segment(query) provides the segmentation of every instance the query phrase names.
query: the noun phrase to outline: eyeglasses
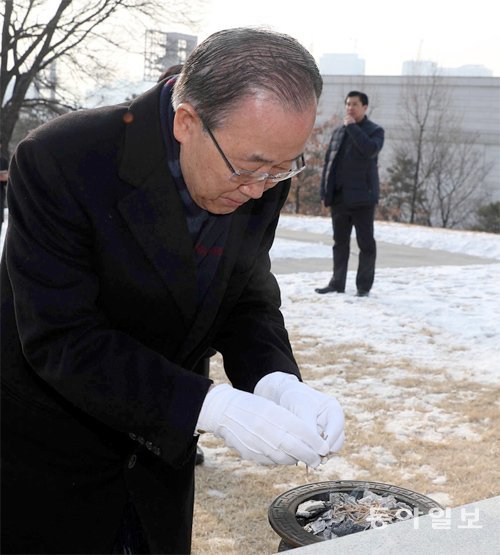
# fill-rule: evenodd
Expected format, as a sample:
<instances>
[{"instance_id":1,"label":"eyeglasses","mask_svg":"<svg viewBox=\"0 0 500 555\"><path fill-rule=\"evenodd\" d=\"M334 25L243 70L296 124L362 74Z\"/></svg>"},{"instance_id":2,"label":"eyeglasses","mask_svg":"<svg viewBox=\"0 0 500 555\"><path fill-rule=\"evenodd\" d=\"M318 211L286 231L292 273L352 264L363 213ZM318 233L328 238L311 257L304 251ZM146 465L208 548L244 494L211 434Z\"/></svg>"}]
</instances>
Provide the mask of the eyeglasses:
<instances>
[{"instance_id":1,"label":"eyeglasses","mask_svg":"<svg viewBox=\"0 0 500 555\"><path fill-rule=\"evenodd\" d=\"M203 125L224 161L232 174L229 180L242 185L254 183L262 181L270 181L276 183L290 178L298 174L304 170L306 166L304 156L303 154L292 161L292 167L289 171L281 172L274 174L263 172L247 170L236 170L229 161L214 136L212 132L205 122L200 118Z\"/></svg>"}]
</instances>

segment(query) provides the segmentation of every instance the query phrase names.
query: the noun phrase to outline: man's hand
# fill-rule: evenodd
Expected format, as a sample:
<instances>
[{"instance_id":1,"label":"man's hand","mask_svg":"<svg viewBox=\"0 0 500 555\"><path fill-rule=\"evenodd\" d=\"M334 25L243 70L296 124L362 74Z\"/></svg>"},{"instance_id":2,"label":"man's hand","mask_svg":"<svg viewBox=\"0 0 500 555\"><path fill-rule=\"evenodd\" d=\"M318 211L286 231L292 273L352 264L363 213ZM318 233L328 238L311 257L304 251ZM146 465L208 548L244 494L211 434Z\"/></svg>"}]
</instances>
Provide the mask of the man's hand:
<instances>
[{"instance_id":1,"label":"man's hand","mask_svg":"<svg viewBox=\"0 0 500 555\"><path fill-rule=\"evenodd\" d=\"M281 372L275 372L265 376L257 383L254 393L276 403L294 414L308 425L310 429L319 432L327 442L329 453L338 452L344 443L344 414L339 402L333 397L322 393L300 382L296 376Z\"/></svg>"},{"instance_id":2,"label":"man's hand","mask_svg":"<svg viewBox=\"0 0 500 555\"><path fill-rule=\"evenodd\" d=\"M296 416L284 408L262 397L235 389L226 383L211 388L204 401L197 425L197 431L208 431L225 440L227 445L237 450L242 457L263 464L283 464L292 465L301 461L312 467L317 467L321 461L321 457L328 454L329 446L321 437L317 430L313 429Z\"/></svg>"},{"instance_id":3,"label":"man's hand","mask_svg":"<svg viewBox=\"0 0 500 555\"><path fill-rule=\"evenodd\" d=\"M350 115L346 115L344 118L344 126L348 126L348 125L356 123L356 120Z\"/></svg>"}]
</instances>

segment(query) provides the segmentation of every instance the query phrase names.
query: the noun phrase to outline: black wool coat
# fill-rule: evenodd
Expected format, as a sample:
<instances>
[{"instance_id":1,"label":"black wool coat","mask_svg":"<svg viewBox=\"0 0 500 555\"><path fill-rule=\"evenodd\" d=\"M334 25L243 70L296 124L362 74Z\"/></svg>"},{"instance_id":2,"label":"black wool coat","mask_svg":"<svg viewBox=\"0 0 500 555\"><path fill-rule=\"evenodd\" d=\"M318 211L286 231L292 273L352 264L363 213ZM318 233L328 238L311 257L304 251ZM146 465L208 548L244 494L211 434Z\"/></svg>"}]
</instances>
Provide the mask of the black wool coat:
<instances>
[{"instance_id":1,"label":"black wool coat","mask_svg":"<svg viewBox=\"0 0 500 555\"><path fill-rule=\"evenodd\" d=\"M2 514L3 552L70 553L110 553L126 499L132 498L153 553L184 553L190 549L196 421L211 381L192 370L210 347L222 352L226 373L235 387L251 392L258 380L268 373L279 370L299 375L279 308L281 295L270 269L269 253L281 208L289 191L289 182L280 183L257 200L247 202L234 213L224 253L211 286L201 305L197 307L197 281L192 242L180 198L168 170L160 127L160 84L127 105L80 111L59 117L34 131L19 146L12 161L9 194L9 226L1 265L2 333Z\"/></svg>"}]
</instances>

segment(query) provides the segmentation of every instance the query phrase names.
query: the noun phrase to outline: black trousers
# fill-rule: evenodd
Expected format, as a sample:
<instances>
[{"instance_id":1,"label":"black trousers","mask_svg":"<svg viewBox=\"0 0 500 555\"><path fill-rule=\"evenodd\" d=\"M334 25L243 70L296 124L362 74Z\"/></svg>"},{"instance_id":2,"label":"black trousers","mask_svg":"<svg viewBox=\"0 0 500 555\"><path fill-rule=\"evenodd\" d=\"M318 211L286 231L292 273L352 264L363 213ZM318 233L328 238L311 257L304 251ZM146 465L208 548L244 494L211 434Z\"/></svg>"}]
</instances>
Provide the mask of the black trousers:
<instances>
[{"instance_id":1,"label":"black trousers","mask_svg":"<svg viewBox=\"0 0 500 555\"><path fill-rule=\"evenodd\" d=\"M2 414L1 422L2 456L0 554L99 554L190 553L194 486L195 447L187 463L179 468L170 468L144 448L138 448L136 460L131 466L132 458L116 451L113 436L106 437L103 431L99 458L95 454L95 444L101 440L95 437L93 426L78 425L68 412L66 420L54 411L42 408L38 403L20 399L9 391L2 390L1 404ZM128 490L134 497L128 497Z\"/></svg>"},{"instance_id":2,"label":"black trousers","mask_svg":"<svg viewBox=\"0 0 500 555\"><path fill-rule=\"evenodd\" d=\"M376 250L376 243L374 237L374 221L375 205L350 208L341 203L333 204L331 211L333 231L333 277L330 283L337 291L345 291L346 281L350 251L350 240L353 226L355 228L357 242L359 249L359 259L356 280L357 291L369 292L373 284L375 272Z\"/></svg>"}]
</instances>

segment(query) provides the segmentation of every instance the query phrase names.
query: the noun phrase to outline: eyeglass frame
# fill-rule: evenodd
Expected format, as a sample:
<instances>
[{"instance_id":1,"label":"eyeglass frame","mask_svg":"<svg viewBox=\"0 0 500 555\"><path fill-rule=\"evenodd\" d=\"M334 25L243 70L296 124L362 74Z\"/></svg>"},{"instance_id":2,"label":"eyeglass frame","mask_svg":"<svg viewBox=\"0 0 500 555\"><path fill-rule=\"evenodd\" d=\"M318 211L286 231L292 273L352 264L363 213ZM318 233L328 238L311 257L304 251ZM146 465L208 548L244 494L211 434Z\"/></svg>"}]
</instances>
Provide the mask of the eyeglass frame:
<instances>
[{"instance_id":1,"label":"eyeglass frame","mask_svg":"<svg viewBox=\"0 0 500 555\"><path fill-rule=\"evenodd\" d=\"M239 170L235 169L228 159L212 132L201 116L200 120L202 124L225 163L228 168L232 173L229 180L233 180L235 178L248 176L250 179L253 175L256 177L255 181L251 181L247 183L242 183L242 185L247 185L253 183L270 180L276 183L294 177L303 171L306 167L305 159L303 153L292 161L300 159L302 166L295 170L290 170L286 172L281 172L277 174L271 174L266 172L262 172L249 170Z\"/></svg>"}]
</instances>

